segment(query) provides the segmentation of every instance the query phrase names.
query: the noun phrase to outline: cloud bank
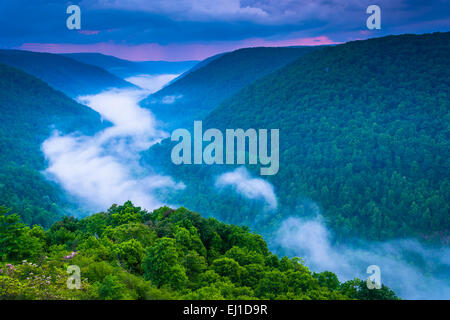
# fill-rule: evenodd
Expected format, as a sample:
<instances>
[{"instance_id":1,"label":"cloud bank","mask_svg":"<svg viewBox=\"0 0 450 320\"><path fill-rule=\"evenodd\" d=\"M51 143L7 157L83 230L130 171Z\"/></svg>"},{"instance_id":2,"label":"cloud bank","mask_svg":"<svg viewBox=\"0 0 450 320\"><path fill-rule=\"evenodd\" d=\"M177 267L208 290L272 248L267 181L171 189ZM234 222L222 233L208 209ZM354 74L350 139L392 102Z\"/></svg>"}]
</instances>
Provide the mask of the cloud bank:
<instances>
[{"instance_id":1,"label":"cloud bank","mask_svg":"<svg viewBox=\"0 0 450 320\"><path fill-rule=\"evenodd\" d=\"M318 215L311 219L292 217L285 219L282 223L276 234L274 245L281 249L286 255L303 257L307 265L316 272L328 270L336 273L341 281L356 278L367 279L366 268L370 265L378 265L381 270L381 279L382 283L393 289L402 299L450 299L450 249L445 247L441 248L427 248L414 239L404 239L381 242L367 242L352 245L346 244L333 244L331 233L327 230L322 216Z\"/></svg>"},{"instance_id":2,"label":"cloud bank","mask_svg":"<svg viewBox=\"0 0 450 320\"><path fill-rule=\"evenodd\" d=\"M222 174L216 178L215 186L219 188L231 187L238 193L249 199L256 200L264 200L269 209L277 209L277 199L272 185L263 179L259 178L253 178L245 167L239 167L233 171Z\"/></svg>"},{"instance_id":3,"label":"cloud bank","mask_svg":"<svg viewBox=\"0 0 450 320\"><path fill-rule=\"evenodd\" d=\"M176 74L153 75L142 74L126 78L125 80L134 84L146 90L148 90L149 94L156 92L163 88L167 84L174 79L180 75Z\"/></svg>"},{"instance_id":4,"label":"cloud bank","mask_svg":"<svg viewBox=\"0 0 450 320\"><path fill-rule=\"evenodd\" d=\"M253 20L268 16L267 12L260 8L248 4L244 4L239 0L175 0L171 1L159 0L152 1L150 6L148 1L140 0L122 0L108 1L99 0L95 1L89 1L88 4L94 8L99 9L111 9L138 10L148 12L168 15L177 20L206 21L213 19Z\"/></svg>"},{"instance_id":5,"label":"cloud bank","mask_svg":"<svg viewBox=\"0 0 450 320\"><path fill-rule=\"evenodd\" d=\"M184 189L184 184L175 182L171 177L159 175L146 170L139 165L139 152L147 149L155 143L169 135L155 127L155 120L151 112L138 106L138 102L150 93L145 90L125 90L113 89L96 95L79 97L79 101L87 105L101 114L104 119L110 121L113 125L93 136L83 136L76 134L62 135L57 131L43 143L42 149L48 161L49 165L44 174L61 185L66 191L75 196L89 209L96 210L103 210L114 203L122 203L131 199L135 204L150 210L163 205L154 193L164 189Z\"/></svg>"},{"instance_id":6,"label":"cloud bank","mask_svg":"<svg viewBox=\"0 0 450 320\"><path fill-rule=\"evenodd\" d=\"M202 59L218 53L252 45L294 45L338 43L393 34L449 31L448 0L431 0L427 1L405 0L400 1L384 0L376 1L382 11L382 26L380 30L368 30L366 26L366 8L374 2L367 0L282 0L151 0L86 0L78 2L82 13L82 30L75 31L65 28L67 2L62 1L26 0L0 1L0 14L9 19L0 19L0 47L49 52L98 52L132 60L164 60L177 61L188 59Z\"/></svg>"}]
</instances>

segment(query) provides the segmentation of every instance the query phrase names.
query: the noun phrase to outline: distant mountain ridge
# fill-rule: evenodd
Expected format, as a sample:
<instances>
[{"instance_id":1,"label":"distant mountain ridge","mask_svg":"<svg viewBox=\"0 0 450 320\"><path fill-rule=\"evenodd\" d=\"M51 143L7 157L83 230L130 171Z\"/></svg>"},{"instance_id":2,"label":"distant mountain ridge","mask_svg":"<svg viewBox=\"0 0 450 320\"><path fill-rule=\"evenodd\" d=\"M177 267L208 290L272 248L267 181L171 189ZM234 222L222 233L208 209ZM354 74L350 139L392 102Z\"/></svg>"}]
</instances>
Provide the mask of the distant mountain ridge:
<instances>
[{"instance_id":1,"label":"distant mountain ridge","mask_svg":"<svg viewBox=\"0 0 450 320\"><path fill-rule=\"evenodd\" d=\"M227 98L250 83L282 67L307 53L320 48L311 47L287 48L283 47L257 47L242 49L214 56L205 60L181 77L141 102L141 106L148 108L155 114L156 118L162 121L167 129L172 129L179 127L192 126L193 120L200 120Z\"/></svg>"},{"instance_id":2,"label":"distant mountain ridge","mask_svg":"<svg viewBox=\"0 0 450 320\"><path fill-rule=\"evenodd\" d=\"M178 78L173 81L174 82L197 70L205 66L215 60L228 53L229 52L223 52L209 57L199 62L190 69L185 72L178 77Z\"/></svg>"},{"instance_id":3,"label":"distant mountain ridge","mask_svg":"<svg viewBox=\"0 0 450 320\"><path fill-rule=\"evenodd\" d=\"M391 36L347 43L321 49L307 54L288 65L252 83L227 99L203 119L203 129L217 128L223 131L228 128L276 128L280 130L280 169L277 175L265 177L274 186L279 204L277 213L269 214L242 196L229 193L225 196L214 188L214 177L221 173L233 170L235 166L175 165L170 162L170 152L173 145L168 139L150 149L144 157L154 167L159 165L162 171L184 182L187 188L171 200L194 210L202 209L229 223L250 225L266 235L271 235L274 226L288 216L305 214L304 201L315 203L328 224L341 240L356 237L378 240L412 236L448 243L450 226L448 216L450 200L450 149L449 144L450 122L450 32L432 34ZM259 167L248 165L248 169L255 175L259 175Z\"/></svg>"},{"instance_id":4,"label":"distant mountain ridge","mask_svg":"<svg viewBox=\"0 0 450 320\"><path fill-rule=\"evenodd\" d=\"M133 76L143 74L155 75L164 74L181 74L185 72L196 65L200 61L180 61L176 62L162 61L130 61L111 56L98 53L70 53L61 55L71 58L80 62L97 66L102 68L119 77L124 79Z\"/></svg>"},{"instance_id":5,"label":"distant mountain ridge","mask_svg":"<svg viewBox=\"0 0 450 320\"><path fill-rule=\"evenodd\" d=\"M55 89L59 90L71 97L75 97L81 95L96 94L108 88L116 87L117 88L137 88L136 86L118 77L99 67L79 62L71 58L56 54L34 52L18 50L0 50L0 62L20 69L46 82Z\"/></svg>"}]
</instances>

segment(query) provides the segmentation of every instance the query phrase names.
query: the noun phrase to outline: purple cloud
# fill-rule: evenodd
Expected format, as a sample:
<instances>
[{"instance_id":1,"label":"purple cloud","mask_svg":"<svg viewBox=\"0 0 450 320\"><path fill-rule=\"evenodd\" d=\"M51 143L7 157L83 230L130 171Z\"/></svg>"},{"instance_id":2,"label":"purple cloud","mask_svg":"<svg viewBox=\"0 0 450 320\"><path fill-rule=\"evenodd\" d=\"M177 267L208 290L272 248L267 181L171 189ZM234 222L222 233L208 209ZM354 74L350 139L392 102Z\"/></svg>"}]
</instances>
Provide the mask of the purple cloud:
<instances>
[{"instance_id":1,"label":"purple cloud","mask_svg":"<svg viewBox=\"0 0 450 320\"><path fill-rule=\"evenodd\" d=\"M414 0L379 0L375 2L381 7L381 30L366 30L367 6L373 4L372 0L208 0L88 0L78 1L82 14L82 30L68 30L65 25L67 3L59 2L15 0L1 2L0 7L0 48L18 48L51 52L101 52L132 60L170 60L201 59L214 54L247 46L331 44L392 34L448 31L450 24L450 8L447 0L431 0L426 2Z\"/></svg>"}]
</instances>

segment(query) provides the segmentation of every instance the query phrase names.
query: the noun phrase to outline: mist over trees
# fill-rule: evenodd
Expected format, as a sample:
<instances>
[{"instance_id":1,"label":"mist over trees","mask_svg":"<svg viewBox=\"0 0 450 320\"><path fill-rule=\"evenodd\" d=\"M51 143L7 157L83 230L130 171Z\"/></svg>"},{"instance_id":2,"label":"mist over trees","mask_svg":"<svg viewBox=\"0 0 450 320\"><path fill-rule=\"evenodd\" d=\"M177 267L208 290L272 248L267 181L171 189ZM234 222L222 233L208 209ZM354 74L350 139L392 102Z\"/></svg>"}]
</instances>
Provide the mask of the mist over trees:
<instances>
[{"instance_id":1,"label":"mist over trees","mask_svg":"<svg viewBox=\"0 0 450 320\"><path fill-rule=\"evenodd\" d=\"M0 204L14 209L19 212L23 222L30 224L37 224L48 227L60 216L74 209L67 196L61 187L45 178L40 171L46 169L46 161L41 151L41 143L50 136L54 129L64 133L75 132L91 134L107 126L107 123L102 123L99 114L87 107L77 103L60 92L53 89L44 82L16 68L0 64L0 118L1 122L0 131Z\"/></svg>"},{"instance_id":2,"label":"mist over trees","mask_svg":"<svg viewBox=\"0 0 450 320\"><path fill-rule=\"evenodd\" d=\"M311 52L283 68L251 84L226 100L203 120L203 128L244 128L276 128L280 130L280 168L278 174L266 178L274 187L280 205L276 214L267 214L264 224L255 224L255 217L262 215L257 206L240 197L225 197L212 187L216 175L235 168L231 166L176 166L167 161L172 146L167 140L153 147L144 157L174 177L181 177L188 188L171 199L195 210L204 209L223 221L246 224L268 234L284 217L294 214L302 215L302 201L308 199L320 205L328 225L337 233L340 240L356 237L378 240L412 236L443 243L448 242L449 218L449 174L449 94L450 33L435 33L424 35L405 35L351 42ZM259 170L258 166L246 165L256 176Z\"/></svg>"},{"instance_id":3,"label":"mist over trees","mask_svg":"<svg viewBox=\"0 0 450 320\"><path fill-rule=\"evenodd\" d=\"M406 256L409 264L426 273L441 269L423 262L422 245L449 245L449 125L450 33L392 36L321 48L251 48L218 56L143 101L140 106L155 110L158 120L166 121L167 127L203 119L204 128L280 129L280 163L277 175L260 177L260 165L234 166L174 165L169 154L174 144L165 139L139 155L141 149L124 149L132 145L126 136L116 146L115 153L132 150L134 162L127 169L138 177L130 184L131 175L125 174L115 186L119 196L112 196L111 176L105 173L104 183L73 175L75 188L85 181L92 189L106 186L108 203L124 201L137 190L159 202L181 204L187 208L172 209L168 207L147 211L128 202L81 219L70 217L76 204L63 188L43 174L50 164L42 152L42 143L57 131L72 137L80 134L91 137L107 126L96 112L74 101L37 78L18 69L0 64L0 236L0 298L7 299L397 299L397 293L385 286L376 291L368 290L364 280L356 279L345 282L327 268L311 271L304 259L295 257L300 245L275 247L276 253L292 257L278 257L273 250L274 241L286 224L299 226L285 242L292 243L305 228L294 217L312 218L318 211L323 217L323 230L333 232L333 243L326 238L325 246L338 245L358 244L383 241L409 237L419 239L417 250ZM65 288L66 267L73 264L81 266L83 289L72 291ZM56 88L64 83L51 72L46 74ZM60 87L68 94L73 95L83 87ZM112 148L107 145L97 153L107 157ZM174 188L149 188L152 182ZM97 83L103 89L110 76ZM44 55L44 63L51 63L51 55ZM352 256L362 252L349 246ZM383 257L385 247L379 247L378 256ZM133 133L136 118L129 119ZM168 179L151 181L154 176ZM86 162L98 160L96 154ZM117 161L129 164L125 157ZM268 60L274 54L279 60ZM81 144L74 154L86 146ZM145 120L141 113L134 116Z\"/></svg>"},{"instance_id":4,"label":"mist over trees","mask_svg":"<svg viewBox=\"0 0 450 320\"><path fill-rule=\"evenodd\" d=\"M21 223L19 216L0 207L0 299L188 299L192 300L257 299L398 299L394 292L385 286L379 290L368 290L365 281L357 279L343 283L331 272L312 273L299 258L279 257L268 250L266 243L260 235L249 232L248 228L225 224L213 219L202 218L199 214L180 208L176 210L165 207L149 212L127 202L123 205L113 205L108 211L95 214L80 220L72 217L65 217L46 231L38 226L28 227ZM64 275L69 264L79 266L81 273L81 287L78 291L66 288Z\"/></svg>"}]
</instances>

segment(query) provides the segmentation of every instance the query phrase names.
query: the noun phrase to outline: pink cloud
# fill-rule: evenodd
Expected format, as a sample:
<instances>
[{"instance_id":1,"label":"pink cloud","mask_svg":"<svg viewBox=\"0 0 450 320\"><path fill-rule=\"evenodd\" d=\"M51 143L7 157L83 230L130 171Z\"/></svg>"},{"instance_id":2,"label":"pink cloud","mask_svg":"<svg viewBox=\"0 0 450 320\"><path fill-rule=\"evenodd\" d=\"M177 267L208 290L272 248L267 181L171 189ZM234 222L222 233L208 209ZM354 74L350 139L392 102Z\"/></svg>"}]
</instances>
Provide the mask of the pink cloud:
<instances>
[{"instance_id":1,"label":"pink cloud","mask_svg":"<svg viewBox=\"0 0 450 320\"><path fill-rule=\"evenodd\" d=\"M258 39L254 40L255 46L308 46L323 45L338 44L341 42L336 42L330 39L326 36L317 36L319 37L299 38L283 40L268 41L263 39ZM253 41L249 41L250 44Z\"/></svg>"},{"instance_id":2,"label":"pink cloud","mask_svg":"<svg viewBox=\"0 0 450 320\"><path fill-rule=\"evenodd\" d=\"M241 48L263 46L307 46L339 44L325 36L317 36L319 37L300 38L280 40L267 40L260 38L245 39L240 41L232 42L199 43L185 44L174 44L162 45L154 43L135 45L119 44L111 42L104 42L92 44L67 44L63 43L59 44L51 43L24 43L19 49L42 52L57 53L90 52L94 52L106 54L133 61L158 60L174 61L191 60L202 60L213 55L223 52L235 50Z\"/></svg>"}]
</instances>

